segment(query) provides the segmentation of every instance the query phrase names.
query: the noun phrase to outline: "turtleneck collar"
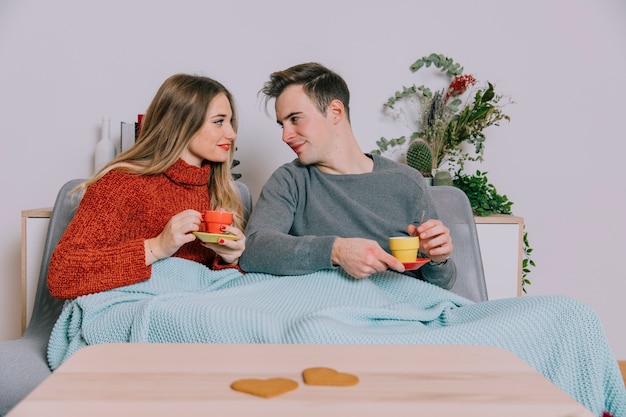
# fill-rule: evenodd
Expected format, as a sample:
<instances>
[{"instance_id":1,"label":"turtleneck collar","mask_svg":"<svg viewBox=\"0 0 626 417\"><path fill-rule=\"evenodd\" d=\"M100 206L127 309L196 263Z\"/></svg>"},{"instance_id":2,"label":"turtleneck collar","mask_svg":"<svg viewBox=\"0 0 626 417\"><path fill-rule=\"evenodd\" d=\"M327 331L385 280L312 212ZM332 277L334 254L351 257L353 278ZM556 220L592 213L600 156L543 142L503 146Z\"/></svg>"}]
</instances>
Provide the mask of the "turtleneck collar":
<instances>
[{"instance_id":1,"label":"turtleneck collar","mask_svg":"<svg viewBox=\"0 0 626 417\"><path fill-rule=\"evenodd\" d=\"M173 182L183 185L192 185L194 186L207 185L211 168L211 164L207 162L204 163L202 167L197 167L189 164L182 159L179 159L165 171L165 175Z\"/></svg>"}]
</instances>

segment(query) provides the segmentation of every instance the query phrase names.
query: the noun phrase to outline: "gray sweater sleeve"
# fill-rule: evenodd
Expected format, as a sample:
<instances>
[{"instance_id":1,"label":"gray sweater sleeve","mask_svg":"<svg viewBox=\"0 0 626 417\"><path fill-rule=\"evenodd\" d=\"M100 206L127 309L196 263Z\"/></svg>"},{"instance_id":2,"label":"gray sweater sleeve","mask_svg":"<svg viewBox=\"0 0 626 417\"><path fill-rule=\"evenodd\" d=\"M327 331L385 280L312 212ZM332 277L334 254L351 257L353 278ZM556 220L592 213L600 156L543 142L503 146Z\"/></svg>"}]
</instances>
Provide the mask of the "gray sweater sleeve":
<instances>
[{"instance_id":1,"label":"gray sweater sleeve","mask_svg":"<svg viewBox=\"0 0 626 417\"><path fill-rule=\"evenodd\" d=\"M450 259L443 265L438 266L436 265L426 264L416 271L409 271L405 272L406 275L410 275L445 289L450 289L456 281L456 267L452 259Z\"/></svg>"},{"instance_id":2,"label":"gray sweater sleeve","mask_svg":"<svg viewBox=\"0 0 626 417\"><path fill-rule=\"evenodd\" d=\"M239 261L240 267L245 271L263 272L278 275L297 275L310 273L325 269L336 268L332 265L331 256L332 249L336 236L318 236L314 235L296 236L289 234L295 221L294 217L299 203L300 192L304 192L304 186L298 178L290 175L288 170L279 168L270 178L264 186L248 222L246 230L246 248Z\"/></svg>"}]
</instances>

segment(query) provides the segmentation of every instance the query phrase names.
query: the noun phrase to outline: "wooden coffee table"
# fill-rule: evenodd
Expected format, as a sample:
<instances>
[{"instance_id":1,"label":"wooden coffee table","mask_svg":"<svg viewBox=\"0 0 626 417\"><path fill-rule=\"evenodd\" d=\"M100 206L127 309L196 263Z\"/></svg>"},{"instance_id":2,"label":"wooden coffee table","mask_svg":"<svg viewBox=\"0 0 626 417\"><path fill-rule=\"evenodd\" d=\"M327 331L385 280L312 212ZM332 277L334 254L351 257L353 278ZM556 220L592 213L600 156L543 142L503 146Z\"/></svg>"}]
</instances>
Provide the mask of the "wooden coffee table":
<instances>
[{"instance_id":1,"label":"wooden coffee table","mask_svg":"<svg viewBox=\"0 0 626 417\"><path fill-rule=\"evenodd\" d=\"M593 416L590 412L512 353L497 348L477 346L355 345L290 345L162 344L108 344L87 347L77 352L9 413L9 417L32 416L92 417L101 416L287 416L358 416L412 416L524 417ZM237 379L283 377L297 380L298 389L277 397L266 399L234 391L229 386ZM357 375L361 381L352 387L329 387L304 385L301 375L303 369L318 366L329 367Z\"/></svg>"}]
</instances>

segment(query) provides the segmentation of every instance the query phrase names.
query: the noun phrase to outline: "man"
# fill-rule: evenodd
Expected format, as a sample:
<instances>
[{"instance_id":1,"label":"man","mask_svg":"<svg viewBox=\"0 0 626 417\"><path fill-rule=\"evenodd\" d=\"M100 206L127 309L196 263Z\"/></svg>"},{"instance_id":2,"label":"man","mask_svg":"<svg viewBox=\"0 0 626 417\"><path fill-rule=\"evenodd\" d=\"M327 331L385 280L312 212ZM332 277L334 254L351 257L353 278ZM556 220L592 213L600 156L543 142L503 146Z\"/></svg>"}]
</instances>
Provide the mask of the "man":
<instances>
[{"instance_id":1,"label":"man","mask_svg":"<svg viewBox=\"0 0 626 417\"><path fill-rule=\"evenodd\" d=\"M264 187L246 228L247 246L239 262L243 270L285 275L306 274L321 270L341 267L354 278L363 278L388 269L411 275L447 289L453 286L456 276L455 264L449 258L453 248L449 231L437 217L428 188L419 172L407 166L379 156L365 154L358 144L351 127L349 111L349 92L346 82L336 73L317 63L305 63L272 74L262 90L267 102L275 98L276 120L283 130L282 139L297 154L297 159L282 166L274 172ZM429 257L431 261L417 271L406 271L404 265L389 253L388 237L418 235L420 239L420 257Z\"/></svg>"}]
</instances>

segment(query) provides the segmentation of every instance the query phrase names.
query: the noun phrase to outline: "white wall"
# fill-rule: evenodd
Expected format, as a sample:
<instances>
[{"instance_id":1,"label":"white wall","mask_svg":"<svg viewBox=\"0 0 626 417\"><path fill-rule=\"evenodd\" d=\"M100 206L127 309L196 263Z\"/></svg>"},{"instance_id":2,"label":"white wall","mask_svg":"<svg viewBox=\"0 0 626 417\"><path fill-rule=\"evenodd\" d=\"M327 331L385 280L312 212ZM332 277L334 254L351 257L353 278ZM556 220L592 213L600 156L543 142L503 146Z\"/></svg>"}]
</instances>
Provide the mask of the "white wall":
<instances>
[{"instance_id":1,"label":"white wall","mask_svg":"<svg viewBox=\"0 0 626 417\"><path fill-rule=\"evenodd\" d=\"M0 339L17 338L20 331L20 210L51 205L60 185L68 179L91 175L92 157L102 115L109 115L115 127L119 121L133 121L137 113L143 112L161 82L175 71L210 75L226 84L237 98L242 120L238 144L243 178L256 195L273 169L294 156L280 141L280 129L263 112L257 93L271 71L305 61L320 61L341 73L352 87L352 123L365 151L373 149L377 138L407 132L381 114L381 105L397 88L419 81L407 68L415 59L432 51L452 56L480 79L496 82L499 91L510 93L516 104L506 109L513 121L489 131L485 164L481 165L495 185L514 202L513 212L525 218L537 266L531 274L530 295L562 293L590 304L600 315L617 358L626 359L626 335L623 330L625 285L624 258L626 254L625 181L621 162L626 149L623 125L626 93L623 75L626 64L626 4L621 0L532 0L512 3L495 0L453 1L390 0L373 4L356 0L318 0L305 7L287 0L209 2L189 0L170 2L115 0L95 3L78 0L0 0L0 180L2 195L0 223Z\"/></svg>"}]
</instances>

